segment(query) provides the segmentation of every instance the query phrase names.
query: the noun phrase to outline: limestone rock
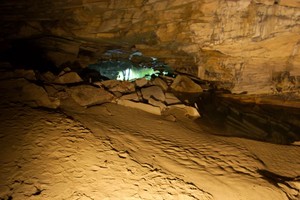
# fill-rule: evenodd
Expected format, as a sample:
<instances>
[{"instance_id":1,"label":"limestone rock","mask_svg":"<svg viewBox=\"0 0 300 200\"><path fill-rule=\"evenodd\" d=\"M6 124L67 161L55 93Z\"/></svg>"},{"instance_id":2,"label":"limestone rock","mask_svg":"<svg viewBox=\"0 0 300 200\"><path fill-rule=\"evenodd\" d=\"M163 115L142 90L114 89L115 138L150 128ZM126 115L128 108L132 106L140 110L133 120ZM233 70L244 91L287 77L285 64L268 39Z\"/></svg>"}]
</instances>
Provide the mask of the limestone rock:
<instances>
[{"instance_id":1,"label":"limestone rock","mask_svg":"<svg viewBox=\"0 0 300 200\"><path fill-rule=\"evenodd\" d=\"M189 77L181 75L178 75L175 79L171 86L172 90L177 91L175 92L186 93L199 93L203 92L201 86L193 82Z\"/></svg>"},{"instance_id":2,"label":"limestone rock","mask_svg":"<svg viewBox=\"0 0 300 200\"><path fill-rule=\"evenodd\" d=\"M197 109L193 107L184 105L185 104L179 104L175 105L172 105L167 107L169 110L170 108L170 110L175 108L176 109L180 109L185 111L186 115L187 116L192 118L195 119L199 118L201 116Z\"/></svg>"},{"instance_id":3,"label":"limestone rock","mask_svg":"<svg viewBox=\"0 0 300 200\"><path fill-rule=\"evenodd\" d=\"M45 82L51 82L51 83L57 78L52 72L48 71L47 72L40 74L39 73L38 79Z\"/></svg>"},{"instance_id":4,"label":"limestone rock","mask_svg":"<svg viewBox=\"0 0 300 200\"><path fill-rule=\"evenodd\" d=\"M114 97L112 94L101 88L97 88L89 85L78 85L80 86L75 86L67 89L67 91L69 94L74 100L76 102L80 105L83 106L88 106L110 102L112 101Z\"/></svg>"},{"instance_id":5,"label":"limestone rock","mask_svg":"<svg viewBox=\"0 0 300 200\"><path fill-rule=\"evenodd\" d=\"M154 98L150 97L148 101L148 103L152 105L160 108L162 112L163 111L165 110L167 106L163 103L160 101L155 100Z\"/></svg>"},{"instance_id":6,"label":"limestone rock","mask_svg":"<svg viewBox=\"0 0 300 200\"><path fill-rule=\"evenodd\" d=\"M135 91L135 87L134 83L127 81L110 80L105 80L107 81L102 81L101 84L110 91L112 92L116 92L116 91L120 92L124 94L125 93L131 93Z\"/></svg>"},{"instance_id":7,"label":"limestone rock","mask_svg":"<svg viewBox=\"0 0 300 200\"><path fill-rule=\"evenodd\" d=\"M168 86L166 82L162 79L158 77L156 78L152 81L151 82L152 84L157 86L161 87L163 91L167 91L168 90Z\"/></svg>"},{"instance_id":8,"label":"limestone rock","mask_svg":"<svg viewBox=\"0 0 300 200\"><path fill-rule=\"evenodd\" d=\"M8 71L5 71L1 72L0 77L0 79L4 79L19 78L25 78L25 79L34 81L36 80L36 76L34 71L33 70L17 69L18 70L10 71L12 70Z\"/></svg>"},{"instance_id":9,"label":"limestone rock","mask_svg":"<svg viewBox=\"0 0 300 200\"><path fill-rule=\"evenodd\" d=\"M165 93L165 98L166 96L165 102L168 104L166 105L179 104L182 102L172 93Z\"/></svg>"},{"instance_id":10,"label":"limestone rock","mask_svg":"<svg viewBox=\"0 0 300 200\"><path fill-rule=\"evenodd\" d=\"M44 85L45 90L49 96L53 97L57 96L55 95L60 91L53 85Z\"/></svg>"},{"instance_id":11,"label":"limestone rock","mask_svg":"<svg viewBox=\"0 0 300 200\"><path fill-rule=\"evenodd\" d=\"M34 71L32 70L17 69L14 73L15 73L16 77L28 79L26 80L36 80L36 76Z\"/></svg>"},{"instance_id":12,"label":"limestone rock","mask_svg":"<svg viewBox=\"0 0 300 200\"><path fill-rule=\"evenodd\" d=\"M141 88L142 87L143 87L148 84L148 80L146 78L143 78L135 80L135 82L136 86Z\"/></svg>"},{"instance_id":13,"label":"limestone rock","mask_svg":"<svg viewBox=\"0 0 300 200\"><path fill-rule=\"evenodd\" d=\"M1 81L1 88L0 86L1 91L3 91L2 97L3 99L7 99L10 101L14 101L23 103L33 107L39 107L56 108L60 105L60 101L59 100L54 98L50 98L44 88L28 81L28 80L22 78L20 79L14 79L3 81Z\"/></svg>"},{"instance_id":14,"label":"limestone rock","mask_svg":"<svg viewBox=\"0 0 300 200\"><path fill-rule=\"evenodd\" d=\"M120 96L120 99L125 100L139 101L142 99L140 98L139 97L137 93L130 93L132 94L127 94L122 96L121 98Z\"/></svg>"},{"instance_id":15,"label":"limestone rock","mask_svg":"<svg viewBox=\"0 0 300 200\"><path fill-rule=\"evenodd\" d=\"M151 113L157 115L161 115L161 109L158 107L143 103L137 102L133 102L129 100L121 100L121 99L116 102L120 105L121 105L137 109L143 110L143 111Z\"/></svg>"},{"instance_id":16,"label":"limestone rock","mask_svg":"<svg viewBox=\"0 0 300 200\"><path fill-rule=\"evenodd\" d=\"M160 76L161 79L164 80L165 83L169 86L172 84L175 78L167 76Z\"/></svg>"},{"instance_id":17,"label":"limestone rock","mask_svg":"<svg viewBox=\"0 0 300 200\"><path fill-rule=\"evenodd\" d=\"M161 88L158 86L149 86L151 87L143 88L142 87L141 92L144 99L149 100L151 96L152 97L157 100L164 102L165 100L165 95Z\"/></svg>"},{"instance_id":18,"label":"limestone rock","mask_svg":"<svg viewBox=\"0 0 300 200\"><path fill-rule=\"evenodd\" d=\"M63 84L78 83L83 81L79 75L75 72L69 71L70 72L66 72L57 77L54 81L54 83Z\"/></svg>"},{"instance_id":19,"label":"limestone rock","mask_svg":"<svg viewBox=\"0 0 300 200\"><path fill-rule=\"evenodd\" d=\"M174 70L195 75L205 80L222 82L233 85L229 89L237 92L259 93L271 92L270 88L272 84L273 72L288 71L295 78L300 76L299 25L299 0L227 0L197 1L193 0L183 1L136 1L133 5L131 0L123 0L121 4L108 1L98 1L86 0L73 3L67 1L46 5L42 3L32 7L32 1L13 1L12 3L0 5L0 16L1 24L6 24L2 28L3 38L7 38L12 35L16 38L31 38L36 35L48 35L34 40L38 46L45 50L47 58L59 66L65 62L77 60L86 62L97 60L97 52L102 52L108 48L114 49L116 43L124 47L136 42L136 48L144 54L156 57L172 66ZM137 64L148 62L137 57L132 59ZM26 8L33 8L29 13ZM60 23L54 23L53 19Z\"/></svg>"},{"instance_id":20,"label":"limestone rock","mask_svg":"<svg viewBox=\"0 0 300 200\"><path fill-rule=\"evenodd\" d=\"M46 91L41 87L33 83L29 83L29 81L22 89L22 94L21 99L27 102L34 102L32 103L37 105L35 106L39 106L51 108L57 108L60 104L59 100L55 99L50 99Z\"/></svg>"},{"instance_id":21,"label":"limestone rock","mask_svg":"<svg viewBox=\"0 0 300 200\"><path fill-rule=\"evenodd\" d=\"M118 91L114 91L116 92L111 92L113 93L115 97L119 98L122 97L122 93Z\"/></svg>"},{"instance_id":22,"label":"limestone rock","mask_svg":"<svg viewBox=\"0 0 300 200\"><path fill-rule=\"evenodd\" d=\"M165 116L165 119L169 121L176 122L176 117L174 115L170 114L170 115Z\"/></svg>"}]
</instances>

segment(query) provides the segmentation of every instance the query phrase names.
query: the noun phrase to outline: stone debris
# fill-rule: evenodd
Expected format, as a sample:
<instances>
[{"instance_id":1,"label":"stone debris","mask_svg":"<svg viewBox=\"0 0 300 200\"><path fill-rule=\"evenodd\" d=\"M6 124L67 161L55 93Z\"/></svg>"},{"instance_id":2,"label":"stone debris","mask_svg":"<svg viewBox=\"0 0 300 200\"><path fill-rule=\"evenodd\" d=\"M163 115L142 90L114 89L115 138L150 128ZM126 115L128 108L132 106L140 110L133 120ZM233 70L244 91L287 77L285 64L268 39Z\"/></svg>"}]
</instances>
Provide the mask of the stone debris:
<instances>
[{"instance_id":1,"label":"stone debris","mask_svg":"<svg viewBox=\"0 0 300 200\"><path fill-rule=\"evenodd\" d=\"M162 79L158 77L156 78L152 81L151 80L151 84L161 87L161 88L165 93L168 89L168 86L166 82Z\"/></svg>"},{"instance_id":2,"label":"stone debris","mask_svg":"<svg viewBox=\"0 0 300 200\"><path fill-rule=\"evenodd\" d=\"M125 100L140 101L141 99L138 95L137 93L130 93L132 94L127 94L122 96L121 98L120 96L120 99Z\"/></svg>"},{"instance_id":3,"label":"stone debris","mask_svg":"<svg viewBox=\"0 0 300 200\"><path fill-rule=\"evenodd\" d=\"M148 84L148 80L146 78L143 78L135 80L135 82L136 86L141 88L142 87L143 87Z\"/></svg>"},{"instance_id":4,"label":"stone debris","mask_svg":"<svg viewBox=\"0 0 300 200\"><path fill-rule=\"evenodd\" d=\"M182 103L181 102L173 93L166 92L168 93L165 93L165 97L166 97L165 101L167 105L178 104Z\"/></svg>"},{"instance_id":5,"label":"stone debris","mask_svg":"<svg viewBox=\"0 0 300 200\"><path fill-rule=\"evenodd\" d=\"M71 71L66 71L68 72L65 72L58 76L54 81L54 83L63 84L78 83L83 81L79 75L75 72Z\"/></svg>"},{"instance_id":6,"label":"stone debris","mask_svg":"<svg viewBox=\"0 0 300 200\"><path fill-rule=\"evenodd\" d=\"M1 90L6 92L2 92L2 98L7 99L11 101L20 102L33 107L43 107L52 108L54 109L60 106L60 101L59 100L54 98L50 98L44 88L28 81L28 80L22 78L20 79L13 79L2 81L1 82Z\"/></svg>"},{"instance_id":7,"label":"stone debris","mask_svg":"<svg viewBox=\"0 0 300 200\"><path fill-rule=\"evenodd\" d=\"M170 114L170 115L165 116L165 119L169 121L176 122L176 117L174 115Z\"/></svg>"},{"instance_id":8,"label":"stone debris","mask_svg":"<svg viewBox=\"0 0 300 200\"><path fill-rule=\"evenodd\" d=\"M6 71L1 72L0 79L1 80L9 79L14 78L25 78L26 80L30 80L34 81L36 80L36 76L34 71L33 70L17 69L13 71L12 70Z\"/></svg>"},{"instance_id":9,"label":"stone debris","mask_svg":"<svg viewBox=\"0 0 300 200\"><path fill-rule=\"evenodd\" d=\"M169 110L170 108L170 110L175 108L176 109L180 109L185 111L186 116L190 117L194 119L201 117L201 116L197 109L193 107L184 105L185 104L178 104L176 105L172 105L167 107Z\"/></svg>"},{"instance_id":10,"label":"stone debris","mask_svg":"<svg viewBox=\"0 0 300 200\"><path fill-rule=\"evenodd\" d=\"M27 103L28 104L33 104L33 106L39 106L51 108L56 108L58 107L60 103L59 100L55 99L50 99L47 93L44 88L37 85L33 83L28 82L23 86L21 96L19 100L19 101L23 102L23 101Z\"/></svg>"},{"instance_id":11,"label":"stone debris","mask_svg":"<svg viewBox=\"0 0 300 200\"><path fill-rule=\"evenodd\" d=\"M78 85L80 86L76 86L68 88L67 91L71 97L72 97L75 102L82 106L90 106L110 102L113 100L114 96L103 88L98 88L88 85Z\"/></svg>"},{"instance_id":12,"label":"stone debris","mask_svg":"<svg viewBox=\"0 0 300 200\"><path fill-rule=\"evenodd\" d=\"M160 101L155 100L154 98L150 97L148 101L148 103L154 106L156 106L160 108L162 112L163 111L168 107L165 105L165 104Z\"/></svg>"},{"instance_id":13,"label":"stone debris","mask_svg":"<svg viewBox=\"0 0 300 200\"><path fill-rule=\"evenodd\" d=\"M162 113L161 114L161 109L159 107L151 105L145 103L135 102L129 100L125 100L119 99L121 100L117 100L117 104L133 108L143 110L143 111L157 115L161 115Z\"/></svg>"},{"instance_id":14,"label":"stone debris","mask_svg":"<svg viewBox=\"0 0 300 200\"><path fill-rule=\"evenodd\" d=\"M189 77L181 75L178 75L175 79L171 86L172 90L177 91L175 92L188 93L199 93L203 92L201 86L192 81Z\"/></svg>"},{"instance_id":15,"label":"stone debris","mask_svg":"<svg viewBox=\"0 0 300 200\"><path fill-rule=\"evenodd\" d=\"M162 89L158 86L149 86L151 87L143 88L141 89L142 95L145 100L149 100L151 96L157 100L164 102L165 100L165 95Z\"/></svg>"},{"instance_id":16,"label":"stone debris","mask_svg":"<svg viewBox=\"0 0 300 200\"><path fill-rule=\"evenodd\" d=\"M52 83L56 78L57 80L57 78L52 72L48 71L44 73L38 75L38 79L44 82Z\"/></svg>"},{"instance_id":17,"label":"stone debris","mask_svg":"<svg viewBox=\"0 0 300 200\"><path fill-rule=\"evenodd\" d=\"M165 111L169 109L171 105L175 105L180 104L179 108L185 110L187 116L194 118L200 117L197 109L189 106L185 106L171 91L168 91L169 85L174 78L162 77L157 77L150 81L145 78L138 79L132 82L115 80L108 80L89 83L93 85L86 85L78 74L69 68L65 68L58 76L49 71L40 75L38 72L37 80L44 85L40 86L27 80L26 77L34 82L35 73L31 70L19 70L19 73L13 74L9 77L16 78L21 75L24 78L9 82L10 81L4 79L3 86L8 85L14 88L21 88L21 92L17 91L13 93L6 93L11 95L16 101L20 101L34 107L39 106L50 108L59 108L61 100L74 99L72 100L81 106L86 107L103 104L104 103L116 103L125 106L138 109L157 115L164 115ZM181 91L184 89L195 92L199 90L200 87L187 77L180 76L179 80L176 78L171 87L177 91ZM74 86L68 86L68 84L77 84ZM193 86L189 90L185 88L190 86ZM172 119L169 121L173 121L177 119Z\"/></svg>"},{"instance_id":18,"label":"stone debris","mask_svg":"<svg viewBox=\"0 0 300 200\"><path fill-rule=\"evenodd\" d=\"M112 92L116 92L117 91L123 93L121 94L131 93L135 91L135 87L134 83L127 81L110 80L105 80L107 81L102 81L101 84L110 91Z\"/></svg>"},{"instance_id":19,"label":"stone debris","mask_svg":"<svg viewBox=\"0 0 300 200\"><path fill-rule=\"evenodd\" d=\"M122 93L118 91L114 91L116 92L112 92L116 98L118 98L122 97Z\"/></svg>"}]
</instances>

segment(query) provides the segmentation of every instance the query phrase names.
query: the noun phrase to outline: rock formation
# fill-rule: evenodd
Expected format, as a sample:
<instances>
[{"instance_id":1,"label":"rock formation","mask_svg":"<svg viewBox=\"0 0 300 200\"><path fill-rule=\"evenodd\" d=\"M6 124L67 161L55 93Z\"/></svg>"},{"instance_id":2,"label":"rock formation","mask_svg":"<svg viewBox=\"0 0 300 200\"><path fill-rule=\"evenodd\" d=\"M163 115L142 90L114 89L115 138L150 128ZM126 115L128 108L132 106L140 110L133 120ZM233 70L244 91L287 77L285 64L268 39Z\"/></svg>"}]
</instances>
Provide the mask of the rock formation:
<instances>
[{"instance_id":1,"label":"rock formation","mask_svg":"<svg viewBox=\"0 0 300 200\"><path fill-rule=\"evenodd\" d=\"M91 0L76 0L62 1L56 0L36 1L32 0L22 1L7 1L1 1L0 9L1 43L1 52L5 52L9 46L14 52L31 47L45 59L58 66L62 65L67 62L78 62L83 66L95 62L105 50L120 47L129 49L133 45L147 56L155 56L163 60L177 70L183 72L196 75L203 79L220 82L220 87L230 90L235 93L267 93L298 92L300 82L300 53L299 49L300 37L300 4L298 0L201 0L183 0L179 1L163 0L119 0L113 1ZM26 45L20 45L21 38ZM26 51L26 58L31 53ZM14 55L8 56L13 59Z\"/></svg>"}]
</instances>

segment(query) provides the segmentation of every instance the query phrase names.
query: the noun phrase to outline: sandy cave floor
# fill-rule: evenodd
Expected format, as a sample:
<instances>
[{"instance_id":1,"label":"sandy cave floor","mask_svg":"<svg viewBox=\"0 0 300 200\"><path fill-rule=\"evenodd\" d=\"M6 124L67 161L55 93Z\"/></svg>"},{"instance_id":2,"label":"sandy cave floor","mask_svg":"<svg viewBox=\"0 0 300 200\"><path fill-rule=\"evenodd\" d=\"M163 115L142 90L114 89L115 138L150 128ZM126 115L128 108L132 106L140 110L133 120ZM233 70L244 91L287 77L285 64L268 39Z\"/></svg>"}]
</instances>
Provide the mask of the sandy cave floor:
<instances>
[{"instance_id":1,"label":"sandy cave floor","mask_svg":"<svg viewBox=\"0 0 300 200\"><path fill-rule=\"evenodd\" d=\"M197 125L193 121L177 114L177 122L169 121L161 116L157 116L137 110L128 108L114 104L107 104L86 109L72 106L68 103L64 105L64 112L32 108L12 103L2 103L0 117L0 144L1 148L0 159L0 199L12 199L16 200L31 199L66 199L70 200L134 199L192 199L211 200L264 200L299 199L300 181L300 146L292 145L288 146L271 144L238 138L214 136L207 134Z\"/></svg>"}]
</instances>

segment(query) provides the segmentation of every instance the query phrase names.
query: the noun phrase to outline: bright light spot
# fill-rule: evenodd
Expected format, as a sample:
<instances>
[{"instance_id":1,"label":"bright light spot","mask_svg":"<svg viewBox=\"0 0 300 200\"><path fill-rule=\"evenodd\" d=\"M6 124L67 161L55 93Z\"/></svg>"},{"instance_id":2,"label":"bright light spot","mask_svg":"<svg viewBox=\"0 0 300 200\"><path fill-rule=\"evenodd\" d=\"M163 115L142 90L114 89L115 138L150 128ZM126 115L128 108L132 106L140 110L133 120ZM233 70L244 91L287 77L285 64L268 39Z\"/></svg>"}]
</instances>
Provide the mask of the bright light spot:
<instances>
[{"instance_id":1,"label":"bright light spot","mask_svg":"<svg viewBox=\"0 0 300 200\"><path fill-rule=\"evenodd\" d=\"M155 75L160 72L155 70L151 68L139 68L131 67L133 68L128 68L124 70L120 71L118 71L118 75L117 80L128 81L129 81L145 77L146 79L150 80L152 75L155 74Z\"/></svg>"}]
</instances>

